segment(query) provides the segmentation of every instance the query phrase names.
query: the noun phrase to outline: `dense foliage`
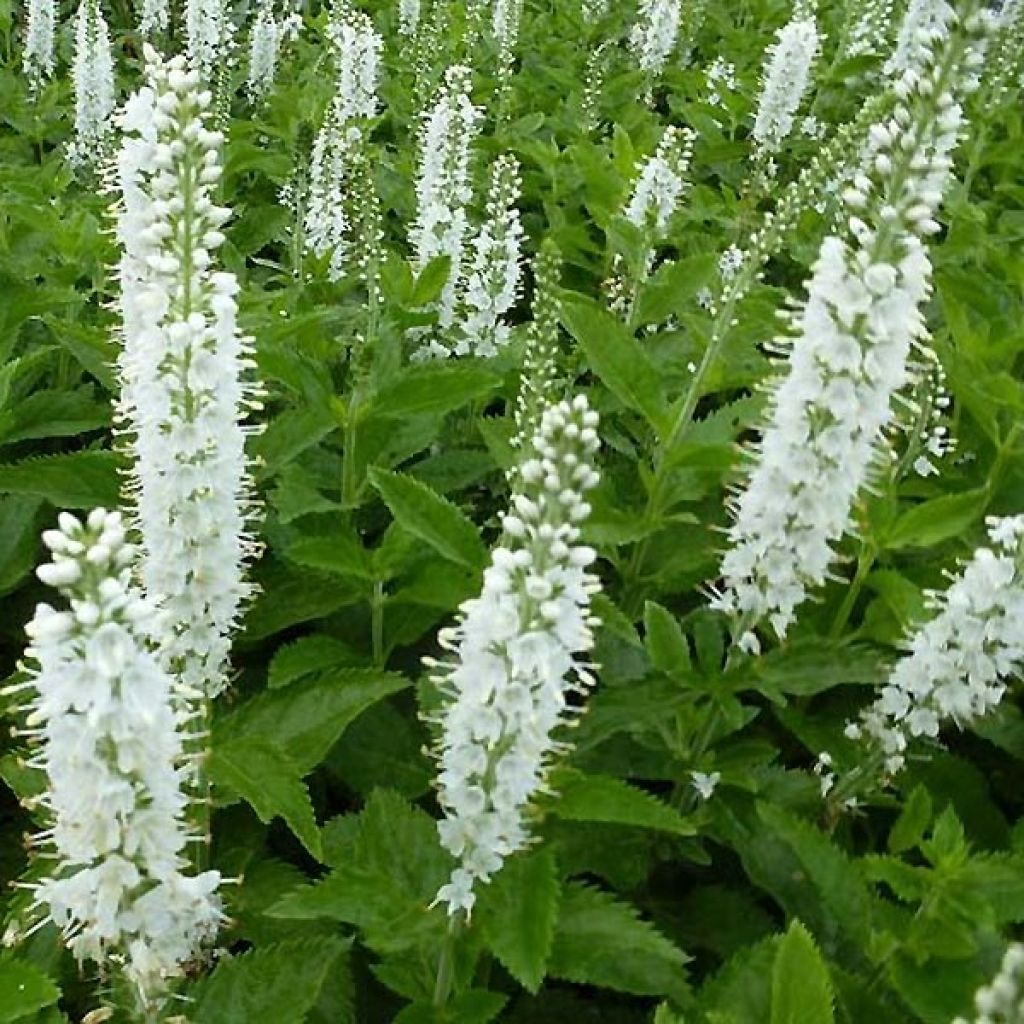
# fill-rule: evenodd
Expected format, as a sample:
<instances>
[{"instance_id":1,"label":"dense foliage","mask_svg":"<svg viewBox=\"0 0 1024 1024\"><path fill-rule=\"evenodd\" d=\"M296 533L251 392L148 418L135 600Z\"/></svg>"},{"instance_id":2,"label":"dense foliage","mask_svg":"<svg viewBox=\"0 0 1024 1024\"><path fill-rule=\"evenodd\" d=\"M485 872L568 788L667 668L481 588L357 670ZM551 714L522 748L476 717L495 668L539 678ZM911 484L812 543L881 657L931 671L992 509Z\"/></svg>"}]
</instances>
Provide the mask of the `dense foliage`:
<instances>
[{"instance_id":1,"label":"dense foliage","mask_svg":"<svg viewBox=\"0 0 1024 1024\"><path fill-rule=\"evenodd\" d=\"M1024 919L1024 722L1014 677L1024 660L1024 5L1009 0L999 20L971 0L340 0L287 10L273 4L56 4L55 61L50 75L36 47L48 0L0 1L0 591L6 724L12 728L0 761L0 875L8 946L0 955L0 1023L187 1020L193 1024L949 1024L954 1018L1018 1021ZM118 951L99 925L56 927L56 902L72 906L72 883L48 877L56 858L23 838L70 814L80 845L117 832L122 880L92 882L100 919L133 907L135 944ZM167 238L202 248L183 286ZM186 48L196 80L151 52ZM142 791L149 820L114 808ZM58 874L94 857L70 858L66 827ZM820 402L798 423L786 401Z\"/></svg>"}]
</instances>

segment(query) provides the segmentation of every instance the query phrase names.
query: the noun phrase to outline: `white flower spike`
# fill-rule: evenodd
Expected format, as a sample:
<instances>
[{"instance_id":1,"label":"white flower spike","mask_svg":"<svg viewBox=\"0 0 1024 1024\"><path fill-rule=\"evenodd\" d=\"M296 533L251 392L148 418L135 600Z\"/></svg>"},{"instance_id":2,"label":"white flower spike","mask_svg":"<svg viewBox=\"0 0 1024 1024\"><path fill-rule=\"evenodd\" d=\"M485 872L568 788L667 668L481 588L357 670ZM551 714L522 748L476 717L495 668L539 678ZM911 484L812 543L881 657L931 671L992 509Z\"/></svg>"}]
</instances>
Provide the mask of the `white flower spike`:
<instances>
[{"instance_id":1,"label":"white flower spike","mask_svg":"<svg viewBox=\"0 0 1024 1024\"><path fill-rule=\"evenodd\" d=\"M75 141L69 149L69 158L73 164L85 165L102 159L108 152L111 133L114 127L112 119L116 101L113 64L107 23L103 16L98 0L82 0L76 16L73 73L75 92Z\"/></svg>"}]
</instances>

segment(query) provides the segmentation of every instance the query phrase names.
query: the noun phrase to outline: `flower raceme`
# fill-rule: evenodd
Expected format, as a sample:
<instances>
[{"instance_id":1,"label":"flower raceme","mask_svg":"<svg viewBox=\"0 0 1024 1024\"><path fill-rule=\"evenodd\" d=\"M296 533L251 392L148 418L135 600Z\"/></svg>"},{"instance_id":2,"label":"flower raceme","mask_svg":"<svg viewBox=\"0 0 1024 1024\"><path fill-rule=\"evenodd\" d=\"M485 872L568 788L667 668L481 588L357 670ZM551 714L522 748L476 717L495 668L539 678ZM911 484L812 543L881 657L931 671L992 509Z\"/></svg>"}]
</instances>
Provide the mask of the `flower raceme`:
<instances>
[{"instance_id":1,"label":"flower raceme","mask_svg":"<svg viewBox=\"0 0 1024 1024\"><path fill-rule=\"evenodd\" d=\"M640 0L637 20L629 35L629 47L641 70L653 78L661 74L676 44L679 31L681 8L681 0Z\"/></svg>"},{"instance_id":2,"label":"flower raceme","mask_svg":"<svg viewBox=\"0 0 1024 1024\"><path fill-rule=\"evenodd\" d=\"M776 153L793 128L794 116L810 84L811 70L818 53L820 44L816 23L813 15L800 12L779 31L775 43L769 47L752 133L759 155L766 156Z\"/></svg>"},{"instance_id":3,"label":"flower raceme","mask_svg":"<svg viewBox=\"0 0 1024 1024\"><path fill-rule=\"evenodd\" d=\"M213 203L213 190L221 175L221 135L204 127L210 94L200 89L198 76L179 56L166 63L147 45L146 84L129 99L120 118L124 137L117 164L117 188L120 193L116 233L123 250L120 273L123 344L119 365L122 388L118 410L134 466L130 494L141 539L140 575L147 597L157 601L167 616L169 635L161 646L169 667L198 693L213 696L225 687L231 632L252 589L244 571L256 548L246 529L252 509L242 416L257 405L248 340L237 330L236 277L215 270L214 259L230 211Z\"/></svg>"},{"instance_id":4,"label":"flower raceme","mask_svg":"<svg viewBox=\"0 0 1024 1024\"><path fill-rule=\"evenodd\" d=\"M32 88L39 88L43 80L53 74L55 59L55 33L57 13L57 0L28 0L23 58L24 68Z\"/></svg>"},{"instance_id":5,"label":"flower raceme","mask_svg":"<svg viewBox=\"0 0 1024 1024\"><path fill-rule=\"evenodd\" d=\"M974 1001L977 1015L971 1023L959 1016L952 1024L1019 1024L1024 1018L1024 944L1012 942L1007 949L997 973L990 983L980 988L975 994Z\"/></svg>"},{"instance_id":6,"label":"flower raceme","mask_svg":"<svg viewBox=\"0 0 1024 1024\"><path fill-rule=\"evenodd\" d=\"M476 884L488 882L510 855L530 843L527 813L531 800L543 790L549 764L565 747L553 734L573 719L572 693L584 694L592 684L591 666L580 657L592 648L594 619L587 610L600 583L588 570L596 552L579 543L580 525L591 511L584 496L599 480L592 463L598 444L597 417L582 396L546 408L515 477L510 511L503 518L503 540L493 551L480 596L462 604L459 625L441 632L439 641L452 655L451 661L430 661L443 706L430 720L439 727L437 790L443 817L438 826L441 843L459 862L437 897L452 915L473 910Z\"/></svg>"},{"instance_id":7,"label":"flower raceme","mask_svg":"<svg viewBox=\"0 0 1024 1024\"><path fill-rule=\"evenodd\" d=\"M275 16L274 0L262 0L257 10L250 33L249 64L246 91L251 101L256 102L267 95L274 83L282 44L288 40L297 36L302 26L301 16L294 12L280 19Z\"/></svg>"},{"instance_id":8,"label":"flower raceme","mask_svg":"<svg viewBox=\"0 0 1024 1024\"><path fill-rule=\"evenodd\" d=\"M471 74L467 66L455 65L448 69L437 100L424 116L420 134L420 164L416 182L417 216L410 233L414 266L418 273L437 257L446 256L450 259L450 270L438 303L439 324L442 331L451 328L457 316L459 293L464 271L464 252L469 231L467 204L473 199L470 171L471 145L479 130L483 112L470 99ZM433 338L421 346L420 357L447 356L450 350Z\"/></svg>"},{"instance_id":9,"label":"flower raceme","mask_svg":"<svg viewBox=\"0 0 1024 1024\"><path fill-rule=\"evenodd\" d=\"M27 629L31 641L26 653L29 682L12 688L31 693L25 707L27 733L36 749L30 763L46 772L47 790L38 800L51 824L34 842L50 854L47 874L33 885L33 913L59 927L76 959L122 968L147 1003L158 998L166 980L178 974L222 921L216 871L185 875L187 832L185 821L186 733L191 723L181 693L153 650L161 635L159 610L139 592L131 579L136 552L127 542L119 514L97 509L83 522L64 512L58 528L42 535L53 557L36 574L68 601L69 611L39 604Z\"/></svg>"},{"instance_id":10,"label":"flower raceme","mask_svg":"<svg viewBox=\"0 0 1024 1024\"><path fill-rule=\"evenodd\" d=\"M115 97L114 71L107 24L100 7L99 0L81 0L76 17L73 74L75 93L75 140L69 150L69 157L73 163L85 164L101 158L106 154L107 144L113 127L112 118L116 102Z\"/></svg>"},{"instance_id":11,"label":"flower raceme","mask_svg":"<svg viewBox=\"0 0 1024 1024\"><path fill-rule=\"evenodd\" d=\"M724 590L713 602L738 620L737 640L749 650L758 648L752 626L767 616L778 636L784 636L809 590L822 585L835 558L834 544L852 529L852 503L870 479L885 431L893 422L892 399L908 380L907 362L913 345L926 334L920 307L930 292L930 265L922 239L938 230L934 215L951 172L952 154L961 130L962 108L953 93L981 58L974 44L985 22L970 12L961 24L948 23L943 38L932 37L933 56L920 73L908 70L895 85L898 101L889 119L872 127L859 160L863 169L842 196L848 218L846 237L830 236L823 242L803 306L796 317L786 373L774 388L769 418L744 486L734 502L734 521L728 532L731 545L722 563Z\"/></svg>"},{"instance_id":12,"label":"flower raceme","mask_svg":"<svg viewBox=\"0 0 1024 1024\"><path fill-rule=\"evenodd\" d=\"M991 547L980 547L945 592L931 594L931 605L938 613L907 640L908 654L897 663L876 701L846 731L850 738L864 738L884 754L886 771L891 774L903 768L908 742L920 736L936 737L943 722L951 720L962 726L992 711L1004 697L1007 677L1018 674L1024 665L1024 516L988 520Z\"/></svg>"}]
</instances>

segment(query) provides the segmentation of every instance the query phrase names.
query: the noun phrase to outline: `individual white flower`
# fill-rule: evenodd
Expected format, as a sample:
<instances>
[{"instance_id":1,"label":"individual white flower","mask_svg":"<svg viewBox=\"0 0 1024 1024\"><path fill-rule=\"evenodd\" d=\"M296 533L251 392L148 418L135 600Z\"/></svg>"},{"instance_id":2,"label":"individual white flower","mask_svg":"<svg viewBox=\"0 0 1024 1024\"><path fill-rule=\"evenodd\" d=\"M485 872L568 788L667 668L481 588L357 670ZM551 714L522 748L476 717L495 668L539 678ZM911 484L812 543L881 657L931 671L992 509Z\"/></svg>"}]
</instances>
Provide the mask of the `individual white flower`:
<instances>
[{"instance_id":1,"label":"individual white flower","mask_svg":"<svg viewBox=\"0 0 1024 1024\"><path fill-rule=\"evenodd\" d=\"M707 102L714 106L723 105L722 96L723 91L731 93L736 92L739 88L736 76L735 66L718 55L708 67L705 73L708 92Z\"/></svg>"},{"instance_id":2,"label":"individual white flower","mask_svg":"<svg viewBox=\"0 0 1024 1024\"><path fill-rule=\"evenodd\" d=\"M812 14L795 16L777 34L775 43L768 48L768 57L763 75L752 134L757 145L758 153L765 156L776 153L793 128L794 117L810 84L811 70L818 53L820 42L816 23Z\"/></svg>"},{"instance_id":3,"label":"individual white flower","mask_svg":"<svg viewBox=\"0 0 1024 1024\"><path fill-rule=\"evenodd\" d=\"M216 270L215 258L230 211L214 203L214 191L220 178L222 135L205 127L211 94L200 89L198 73L179 56L167 62L146 45L146 84L126 103L122 116L124 138L117 162L118 237L123 253L119 267L124 346L119 361L122 391L118 409L134 464L131 494L142 547L140 574L146 593L167 612L170 634L161 647L169 667L198 692L213 696L225 687L231 634L253 589L244 572L256 548L247 530L252 504L242 417L258 402L248 376L252 365L250 342L237 330L236 277Z\"/></svg>"},{"instance_id":4,"label":"individual white flower","mask_svg":"<svg viewBox=\"0 0 1024 1024\"><path fill-rule=\"evenodd\" d=\"M728 282L734 279L744 262L744 254L734 243L724 251L719 259L718 265L719 271L724 281Z\"/></svg>"},{"instance_id":5,"label":"individual white flower","mask_svg":"<svg viewBox=\"0 0 1024 1024\"><path fill-rule=\"evenodd\" d=\"M707 773L698 771L691 771L690 774L692 784L699 798L706 801L713 795L721 779L721 772L715 772Z\"/></svg>"},{"instance_id":6,"label":"individual white flower","mask_svg":"<svg viewBox=\"0 0 1024 1024\"><path fill-rule=\"evenodd\" d=\"M267 95L274 83L282 44L297 35L302 25L301 16L295 13L279 18L275 15L275 0L260 0L250 33L249 67L246 88L250 101L256 102Z\"/></svg>"},{"instance_id":7,"label":"individual white flower","mask_svg":"<svg viewBox=\"0 0 1024 1024\"><path fill-rule=\"evenodd\" d=\"M438 303L438 314L442 335L455 321L464 274L465 247L469 229L467 206L473 195L470 171L471 147L480 127L482 112L470 99L471 74L467 66L455 65L448 69L436 102L424 115L419 139L420 157L416 183L417 215L410 232L414 268L419 272L440 255L450 258L450 269ZM420 358L449 354L448 347L435 342L435 346L423 345L420 350Z\"/></svg>"},{"instance_id":8,"label":"individual white flower","mask_svg":"<svg viewBox=\"0 0 1024 1024\"><path fill-rule=\"evenodd\" d=\"M472 253L462 299L462 314L454 329L457 336L453 351L457 355L472 354L483 357L493 356L508 341L509 327L501 319L515 304L519 294L523 231L517 205L521 190L517 160L508 156L501 156L494 162L484 220L473 242Z\"/></svg>"},{"instance_id":9,"label":"individual white flower","mask_svg":"<svg viewBox=\"0 0 1024 1024\"><path fill-rule=\"evenodd\" d=\"M169 0L143 0L142 8L139 25L139 30L141 35L148 38L158 32L164 32L168 29L170 22L170 7Z\"/></svg>"},{"instance_id":10,"label":"individual white flower","mask_svg":"<svg viewBox=\"0 0 1024 1024\"><path fill-rule=\"evenodd\" d=\"M113 64L107 24L100 9L99 0L82 0L78 9L75 26L75 52L73 66L73 77L75 92L75 142L68 152L72 163L84 164L102 160L108 148L110 135L113 128L112 117L116 103Z\"/></svg>"},{"instance_id":11,"label":"individual white flower","mask_svg":"<svg viewBox=\"0 0 1024 1024\"><path fill-rule=\"evenodd\" d=\"M1021 567L1024 516L988 519L991 547L980 547L946 591L929 595L936 615L911 635L907 642L908 654L896 664L875 702L861 714L860 720L849 729L849 735L863 737L877 746L884 756L888 774L901 770L909 743L918 736L936 737L941 723L951 720L962 726L994 710L1005 694L1007 677L1019 674L1024 665L1024 572Z\"/></svg>"},{"instance_id":12,"label":"individual white flower","mask_svg":"<svg viewBox=\"0 0 1024 1024\"><path fill-rule=\"evenodd\" d=\"M186 0L184 14L186 49L189 66L198 71L202 81L209 81L217 67L226 60L234 45L234 26L231 19L229 0Z\"/></svg>"},{"instance_id":13,"label":"individual white flower","mask_svg":"<svg viewBox=\"0 0 1024 1024\"><path fill-rule=\"evenodd\" d=\"M45 78L49 78L53 73L57 4L56 0L27 0L26 25L23 54L23 63L26 74L33 89L39 88Z\"/></svg>"},{"instance_id":14,"label":"individual white flower","mask_svg":"<svg viewBox=\"0 0 1024 1024\"><path fill-rule=\"evenodd\" d=\"M153 651L162 636L160 611L131 583L135 551L126 541L120 515L97 508L84 523L65 513L60 516L60 528L43 534L53 561L39 568L40 579L58 588L70 607L63 612L41 603L28 627L26 729L35 748L30 764L46 773L47 789L37 803L44 808L50 825L35 842L48 853L46 874L33 884L36 922L53 921L77 959L121 967L148 1006L159 1002L168 979L177 977L224 920L217 892L221 877L214 871L188 876L185 781L189 773L185 744L193 727L186 699Z\"/></svg>"},{"instance_id":15,"label":"individual white flower","mask_svg":"<svg viewBox=\"0 0 1024 1024\"><path fill-rule=\"evenodd\" d=\"M962 119L961 106L945 88L956 69L973 64L972 27L946 38L927 75L908 73L898 85L899 102L889 119L872 127L859 160L865 169L842 195L848 214L848 238L829 236L822 244L804 304L795 320L787 371L774 389L768 421L745 485L735 501L729 548L721 566L725 589L714 604L738 619L740 637L765 616L781 638L810 590L822 585L835 558L835 544L853 528L851 506L868 481L885 430L893 422L892 397L908 380L907 361L914 343L927 336L920 308L930 292L930 264L921 239L939 229L933 218L948 180Z\"/></svg>"},{"instance_id":16,"label":"individual white flower","mask_svg":"<svg viewBox=\"0 0 1024 1024\"><path fill-rule=\"evenodd\" d=\"M642 71L654 78L661 74L676 44L679 31L681 0L640 0L637 20L631 30L628 42L629 48Z\"/></svg>"},{"instance_id":17,"label":"individual white flower","mask_svg":"<svg viewBox=\"0 0 1024 1024\"><path fill-rule=\"evenodd\" d=\"M473 910L476 884L488 882L508 857L526 846L531 838L525 811L543 788L550 764L566 746L555 735L577 712L573 697L585 694L594 681L583 655L592 648L594 620L587 608L600 584L588 570L596 553L579 543L580 526L591 510L583 495L599 480L592 463L598 446L597 419L582 396L547 408L520 465L508 514L503 519L503 541L493 551L480 596L462 604L459 625L441 632L439 642L453 655L449 661L432 663L443 706L430 720L439 727L437 790L443 817L437 826L442 846L457 859L457 866L437 896L452 915Z\"/></svg>"}]
</instances>

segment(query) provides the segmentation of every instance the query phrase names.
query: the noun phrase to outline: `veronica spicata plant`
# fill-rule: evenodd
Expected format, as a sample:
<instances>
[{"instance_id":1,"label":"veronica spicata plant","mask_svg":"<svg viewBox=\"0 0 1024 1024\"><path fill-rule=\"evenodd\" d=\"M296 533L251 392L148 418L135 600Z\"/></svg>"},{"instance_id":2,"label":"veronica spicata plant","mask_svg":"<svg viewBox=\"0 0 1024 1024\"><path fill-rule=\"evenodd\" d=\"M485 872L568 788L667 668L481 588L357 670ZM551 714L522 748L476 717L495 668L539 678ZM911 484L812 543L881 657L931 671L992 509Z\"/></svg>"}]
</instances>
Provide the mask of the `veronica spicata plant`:
<instances>
[{"instance_id":1,"label":"veronica spicata plant","mask_svg":"<svg viewBox=\"0 0 1024 1024\"><path fill-rule=\"evenodd\" d=\"M930 292L930 263L921 239L939 230L934 216L949 178L962 121L962 108L952 90L963 87L981 56L973 46L981 23L974 12L961 23L951 12L924 73L906 72L898 84L900 102L889 119L872 127L861 161L865 169L845 193L849 237L830 236L823 242L803 307L795 318L787 371L773 391L771 413L748 477L735 502L730 549L722 562L723 590L714 604L738 619L737 641L753 650L759 646L750 626L767 616L777 635L784 637L808 591L822 584L836 556L833 545L852 528L853 501L870 479L885 429L892 422L892 397L908 381L908 360L914 343L926 336L920 307Z\"/></svg>"},{"instance_id":2,"label":"veronica spicata plant","mask_svg":"<svg viewBox=\"0 0 1024 1024\"><path fill-rule=\"evenodd\" d=\"M629 47L640 69L653 79L658 77L664 69L675 47L679 33L681 0L640 0L637 19L629 35Z\"/></svg>"},{"instance_id":3,"label":"veronica spicata plant","mask_svg":"<svg viewBox=\"0 0 1024 1024\"><path fill-rule=\"evenodd\" d=\"M117 236L123 251L119 267L124 341L119 363L122 390L118 410L134 465L129 495L141 539L140 576L147 595L165 611L169 633L160 647L167 666L198 694L214 696L226 687L231 634L253 589L245 570L256 549L247 524L253 512L243 418L259 403L250 376L249 340L242 336L237 325L237 281L232 274L216 270L215 258L230 211L214 202L214 190L221 177L221 134L205 126L211 97L181 56L165 61L147 45L146 83L128 100L120 117L124 138L117 162Z\"/></svg>"},{"instance_id":4,"label":"veronica spicata plant","mask_svg":"<svg viewBox=\"0 0 1024 1024\"><path fill-rule=\"evenodd\" d=\"M69 159L74 164L82 165L101 160L108 154L111 134L114 128L112 117L116 103L113 61L110 44L108 27L98 0L82 0L75 19L75 52L73 66L73 77L75 89L75 140L69 147Z\"/></svg>"},{"instance_id":5,"label":"veronica spicata plant","mask_svg":"<svg viewBox=\"0 0 1024 1024\"><path fill-rule=\"evenodd\" d=\"M293 11L279 18L276 14L274 0L262 0L258 8L250 31L248 75L246 89L251 102L256 102L265 97L273 86L283 44L298 35L302 25L301 15Z\"/></svg>"},{"instance_id":6,"label":"veronica spicata plant","mask_svg":"<svg viewBox=\"0 0 1024 1024\"><path fill-rule=\"evenodd\" d=\"M31 884L33 929L48 921L56 925L77 961L94 961L105 974L122 970L146 1013L165 998L167 985L217 932L223 917L217 892L221 877L216 871L188 874L185 781L190 772L185 746L195 725L187 696L161 663L155 648L163 639L160 610L131 582L136 551L127 541L120 515L96 508L84 522L65 512L59 517L60 528L43 534L53 560L37 569L40 580L57 589L68 606L64 611L40 603L27 629L31 642L25 653L28 682L15 688L30 695L24 707L26 730L35 748L31 764L45 772L46 789L36 800L49 824L32 842L47 856L43 877Z\"/></svg>"},{"instance_id":7,"label":"veronica spicata plant","mask_svg":"<svg viewBox=\"0 0 1024 1024\"><path fill-rule=\"evenodd\" d=\"M515 475L510 509L502 520L503 542L493 550L480 596L462 604L459 624L439 634L439 643L453 655L450 661L431 661L443 706L430 720L439 727L437 789L444 817L437 826L442 844L459 862L437 897L452 915L472 912L477 884L488 882L508 857L529 843L528 806L542 789L553 758L566 749L555 735L574 716L573 694L583 696L594 683L590 665L581 656L591 649L596 619L587 611L599 581L588 569L595 557L593 549L579 543L580 527L591 510L584 496L600 479L592 463L598 446L597 417L583 396L547 407Z\"/></svg>"},{"instance_id":8,"label":"veronica spicata plant","mask_svg":"<svg viewBox=\"0 0 1024 1024\"><path fill-rule=\"evenodd\" d=\"M29 0L27 6L23 58L24 68L32 89L38 89L42 82L53 74L55 62L55 36L57 13L57 0Z\"/></svg>"}]
</instances>

